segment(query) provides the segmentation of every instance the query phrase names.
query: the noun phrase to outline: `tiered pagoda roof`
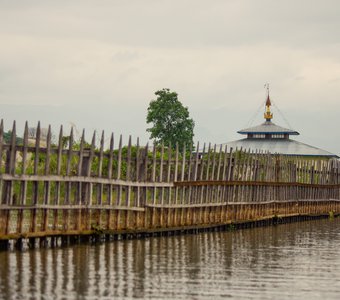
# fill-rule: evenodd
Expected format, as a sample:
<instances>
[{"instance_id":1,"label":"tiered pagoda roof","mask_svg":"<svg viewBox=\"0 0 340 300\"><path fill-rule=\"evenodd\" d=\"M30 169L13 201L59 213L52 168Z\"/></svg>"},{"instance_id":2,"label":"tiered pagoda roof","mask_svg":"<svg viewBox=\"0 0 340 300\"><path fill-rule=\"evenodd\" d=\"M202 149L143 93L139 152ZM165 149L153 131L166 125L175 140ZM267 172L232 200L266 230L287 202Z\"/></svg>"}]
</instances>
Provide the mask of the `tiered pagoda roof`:
<instances>
[{"instance_id":1,"label":"tiered pagoda roof","mask_svg":"<svg viewBox=\"0 0 340 300\"><path fill-rule=\"evenodd\" d=\"M299 132L276 125L272 122L273 114L271 111L271 101L268 93L265 108L264 119L265 117L265 122L259 125L238 131L239 134L246 135L248 136L246 138L234 141L224 144L235 149L249 149L261 152L269 152L275 154L279 154L297 156L315 156L329 158L340 158L336 155L325 150L299 142L288 138L292 135L299 135Z\"/></svg>"}]
</instances>

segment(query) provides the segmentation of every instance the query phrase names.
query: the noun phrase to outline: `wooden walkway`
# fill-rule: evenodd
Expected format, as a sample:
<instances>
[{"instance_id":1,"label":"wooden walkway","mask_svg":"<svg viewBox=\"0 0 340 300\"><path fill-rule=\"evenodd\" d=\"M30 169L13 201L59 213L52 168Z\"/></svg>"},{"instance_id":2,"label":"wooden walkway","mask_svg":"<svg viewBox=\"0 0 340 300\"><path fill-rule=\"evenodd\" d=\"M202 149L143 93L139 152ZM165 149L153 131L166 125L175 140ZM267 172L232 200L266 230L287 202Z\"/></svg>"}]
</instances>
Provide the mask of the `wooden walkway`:
<instances>
[{"instance_id":1,"label":"wooden walkway","mask_svg":"<svg viewBox=\"0 0 340 300\"><path fill-rule=\"evenodd\" d=\"M47 132L46 139L42 139L40 124L36 127L36 138L33 144L29 143L29 129L26 123L22 144L17 142L15 121L12 128L10 141L5 143L3 121L0 128L0 240L63 235L87 235L97 233L143 232L205 226L212 226L288 216L321 215L340 212L340 163L336 160L306 159L253 152L248 150L222 148L215 145L196 145L196 150L169 146L140 146L138 138L135 143L130 136L125 147L121 135L117 142L112 133L109 137L109 143L106 148L104 131L100 137L98 146L95 132L90 143L86 143L84 130L80 141L75 141L73 129L66 137L61 126L59 136L54 142L50 126Z\"/></svg>"}]
</instances>

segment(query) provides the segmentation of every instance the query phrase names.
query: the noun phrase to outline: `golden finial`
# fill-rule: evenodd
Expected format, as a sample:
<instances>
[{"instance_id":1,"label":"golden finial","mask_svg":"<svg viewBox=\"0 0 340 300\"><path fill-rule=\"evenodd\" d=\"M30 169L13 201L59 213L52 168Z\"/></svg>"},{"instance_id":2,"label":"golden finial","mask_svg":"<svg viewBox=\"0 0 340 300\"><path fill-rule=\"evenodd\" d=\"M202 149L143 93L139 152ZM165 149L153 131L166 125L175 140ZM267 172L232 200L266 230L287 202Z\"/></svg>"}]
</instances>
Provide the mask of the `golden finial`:
<instances>
[{"instance_id":1,"label":"golden finial","mask_svg":"<svg viewBox=\"0 0 340 300\"><path fill-rule=\"evenodd\" d=\"M270 109L271 105L271 103L269 95L269 83L266 83L265 86L267 90L267 98L265 106L266 106L265 110L264 117L266 120L267 121L271 121L272 117L273 119L273 114L272 114Z\"/></svg>"}]
</instances>

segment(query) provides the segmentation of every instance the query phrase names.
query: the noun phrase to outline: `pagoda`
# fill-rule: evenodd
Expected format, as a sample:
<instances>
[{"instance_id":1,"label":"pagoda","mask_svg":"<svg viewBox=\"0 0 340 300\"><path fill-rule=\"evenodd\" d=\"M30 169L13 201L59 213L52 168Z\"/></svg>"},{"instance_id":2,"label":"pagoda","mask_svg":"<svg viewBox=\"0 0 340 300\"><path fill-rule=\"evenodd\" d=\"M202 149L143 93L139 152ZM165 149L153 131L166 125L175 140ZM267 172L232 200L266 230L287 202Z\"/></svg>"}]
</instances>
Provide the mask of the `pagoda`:
<instances>
[{"instance_id":1,"label":"pagoda","mask_svg":"<svg viewBox=\"0 0 340 300\"><path fill-rule=\"evenodd\" d=\"M276 125L272 122L273 116L271 109L271 102L268 89L264 115L265 122L257 126L252 127L241 130L237 133L248 136L246 138L223 144L234 149L248 149L261 152L269 152L273 154L278 154L296 156L307 156L329 158L340 158L334 154L316 147L305 144L292 139L289 137L299 135L299 132Z\"/></svg>"}]
</instances>

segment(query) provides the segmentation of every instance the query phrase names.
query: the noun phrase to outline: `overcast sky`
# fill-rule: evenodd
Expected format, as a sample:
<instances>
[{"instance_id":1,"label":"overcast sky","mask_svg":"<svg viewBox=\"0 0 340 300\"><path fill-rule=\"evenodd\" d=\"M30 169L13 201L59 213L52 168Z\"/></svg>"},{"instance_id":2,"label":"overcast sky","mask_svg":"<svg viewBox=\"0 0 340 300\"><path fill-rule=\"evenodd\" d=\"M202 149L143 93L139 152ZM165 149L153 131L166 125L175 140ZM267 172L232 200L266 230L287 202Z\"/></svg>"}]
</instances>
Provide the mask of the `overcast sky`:
<instances>
[{"instance_id":1,"label":"overcast sky","mask_svg":"<svg viewBox=\"0 0 340 300\"><path fill-rule=\"evenodd\" d=\"M147 140L146 110L156 91L163 88L169 88L179 94L180 101L188 108L196 124L195 141L221 143L241 138L235 131L263 122L263 104L266 94L264 83L269 82L272 99L281 112L274 108L274 122L285 127L290 126L301 133L296 139L340 155L340 2L327 0L319 1L288 0L284 1L197 0L73 1L28 1L0 0L0 112L7 130L15 118L21 128L27 119L32 127L39 119L45 128L50 123L55 133L60 123L69 128L71 123L90 132L95 129L118 134L139 136L144 144Z\"/></svg>"}]
</instances>

